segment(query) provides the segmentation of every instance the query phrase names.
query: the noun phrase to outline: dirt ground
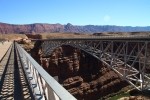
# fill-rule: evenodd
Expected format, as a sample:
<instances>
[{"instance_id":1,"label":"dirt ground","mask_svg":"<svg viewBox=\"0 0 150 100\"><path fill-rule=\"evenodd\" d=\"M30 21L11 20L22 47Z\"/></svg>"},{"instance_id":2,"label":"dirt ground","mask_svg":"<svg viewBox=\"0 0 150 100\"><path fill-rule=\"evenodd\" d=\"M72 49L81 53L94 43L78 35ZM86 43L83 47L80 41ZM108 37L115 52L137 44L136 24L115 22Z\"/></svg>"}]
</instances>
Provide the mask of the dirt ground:
<instances>
[{"instance_id":1,"label":"dirt ground","mask_svg":"<svg viewBox=\"0 0 150 100\"><path fill-rule=\"evenodd\" d=\"M28 37L24 34L0 34L0 39L3 39L11 41L16 40L18 40L22 38L26 38Z\"/></svg>"}]
</instances>

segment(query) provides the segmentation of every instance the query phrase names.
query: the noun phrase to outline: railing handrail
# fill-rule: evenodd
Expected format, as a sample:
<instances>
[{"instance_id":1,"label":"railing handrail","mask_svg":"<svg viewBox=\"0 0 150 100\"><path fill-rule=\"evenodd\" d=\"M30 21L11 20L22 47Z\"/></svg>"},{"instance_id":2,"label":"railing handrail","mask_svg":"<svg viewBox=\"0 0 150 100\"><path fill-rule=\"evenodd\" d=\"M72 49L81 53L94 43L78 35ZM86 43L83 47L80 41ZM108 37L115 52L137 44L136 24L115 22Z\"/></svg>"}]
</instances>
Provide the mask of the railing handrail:
<instances>
[{"instance_id":1,"label":"railing handrail","mask_svg":"<svg viewBox=\"0 0 150 100\"><path fill-rule=\"evenodd\" d=\"M78 100L73 96L64 88L51 76L41 67L43 66L41 66L27 53L20 45L16 43L17 48L20 49L21 52L19 53L23 53L29 61L31 61L33 65L40 75L51 88L61 100Z\"/></svg>"}]
</instances>

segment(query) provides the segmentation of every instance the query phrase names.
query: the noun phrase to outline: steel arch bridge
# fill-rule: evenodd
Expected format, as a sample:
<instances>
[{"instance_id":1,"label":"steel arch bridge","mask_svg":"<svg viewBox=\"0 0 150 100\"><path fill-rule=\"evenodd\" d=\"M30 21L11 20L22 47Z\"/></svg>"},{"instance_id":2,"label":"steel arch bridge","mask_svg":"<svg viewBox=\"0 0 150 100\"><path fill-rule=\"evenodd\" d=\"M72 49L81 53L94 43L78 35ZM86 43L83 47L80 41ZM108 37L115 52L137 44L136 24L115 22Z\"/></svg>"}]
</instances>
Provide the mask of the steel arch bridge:
<instances>
[{"instance_id":1,"label":"steel arch bridge","mask_svg":"<svg viewBox=\"0 0 150 100\"><path fill-rule=\"evenodd\" d=\"M63 45L69 45L73 47L78 48L84 51L93 56L102 62L117 73L121 78L125 80L137 89L141 91L146 90L150 90L150 38L148 37L107 37L103 38L70 38L56 39L42 40L38 40L42 42L41 47L43 57L44 56L50 56L54 49Z\"/></svg>"}]
</instances>

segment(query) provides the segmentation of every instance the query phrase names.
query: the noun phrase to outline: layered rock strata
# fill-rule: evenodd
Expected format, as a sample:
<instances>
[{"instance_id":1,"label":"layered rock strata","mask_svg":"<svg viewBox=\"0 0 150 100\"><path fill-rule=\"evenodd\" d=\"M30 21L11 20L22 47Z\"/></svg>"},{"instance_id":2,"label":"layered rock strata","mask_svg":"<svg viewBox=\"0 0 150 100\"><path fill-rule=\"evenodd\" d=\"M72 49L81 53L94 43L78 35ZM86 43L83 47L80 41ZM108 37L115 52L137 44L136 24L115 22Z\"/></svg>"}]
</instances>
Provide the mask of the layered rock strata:
<instances>
[{"instance_id":1,"label":"layered rock strata","mask_svg":"<svg viewBox=\"0 0 150 100\"><path fill-rule=\"evenodd\" d=\"M74 48L70 46L65 45L55 49L51 55L51 56L44 58L46 57L42 57L42 53L41 49L38 48L38 46L33 49L34 52L31 53L33 57L37 60L50 75L54 77L54 76L58 76L58 80L60 84L61 84L73 95L79 100L89 100L93 99L94 100L100 98L102 98L107 95L110 94L114 93L118 91L123 87L127 85L127 83L121 80L117 74L95 58L88 54L76 48Z\"/></svg>"}]
</instances>

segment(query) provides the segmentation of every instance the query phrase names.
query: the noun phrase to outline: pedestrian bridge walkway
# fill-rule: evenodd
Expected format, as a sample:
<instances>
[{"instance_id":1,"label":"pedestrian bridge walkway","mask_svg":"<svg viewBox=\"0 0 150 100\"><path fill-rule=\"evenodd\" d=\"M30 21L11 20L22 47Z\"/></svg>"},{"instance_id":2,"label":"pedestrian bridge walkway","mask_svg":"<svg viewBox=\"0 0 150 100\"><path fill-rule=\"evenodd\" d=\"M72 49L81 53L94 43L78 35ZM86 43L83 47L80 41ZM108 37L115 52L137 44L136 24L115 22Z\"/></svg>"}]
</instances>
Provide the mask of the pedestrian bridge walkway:
<instances>
[{"instance_id":1,"label":"pedestrian bridge walkway","mask_svg":"<svg viewBox=\"0 0 150 100\"><path fill-rule=\"evenodd\" d=\"M77 100L52 77L30 56L21 46L16 43L8 42L7 43L1 44L0 45L0 53L1 57L0 66L0 100L61 100Z\"/></svg>"}]
</instances>

